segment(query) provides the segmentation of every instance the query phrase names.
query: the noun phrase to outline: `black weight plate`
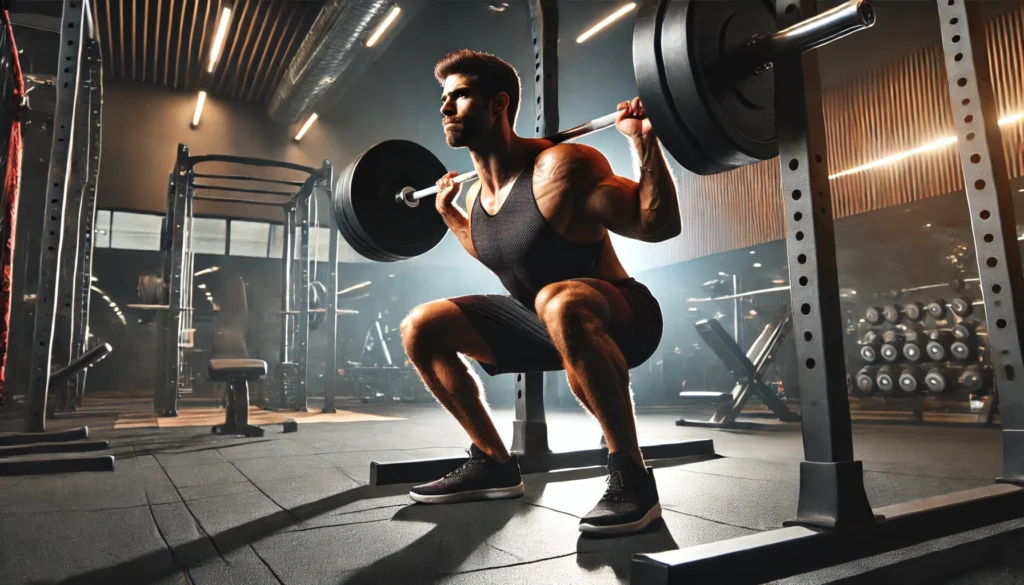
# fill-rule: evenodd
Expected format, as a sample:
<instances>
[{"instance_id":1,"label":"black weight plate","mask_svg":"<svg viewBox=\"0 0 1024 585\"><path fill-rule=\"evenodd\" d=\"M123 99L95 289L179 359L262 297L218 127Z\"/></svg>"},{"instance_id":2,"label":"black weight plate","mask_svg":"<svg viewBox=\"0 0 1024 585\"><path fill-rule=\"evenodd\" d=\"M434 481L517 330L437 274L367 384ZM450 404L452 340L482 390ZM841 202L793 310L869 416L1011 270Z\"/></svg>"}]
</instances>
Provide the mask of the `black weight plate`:
<instances>
[{"instance_id":1,"label":"black weight plate","mask_svg":"<svg viewBox=\"0 0 1024 585\"><path fill-rule=\"evenodd\" d=\"M923 317L924 313L923 305L919 302L913 301L904 306L904 313L907 319L914 322L920 321Z\"/></svg>"},{"instance_id":2,"label":"black weight plate","mask_svg":"<svg viewBox=\"0 0 1024 585\"><path fill-rule=\"evenodd\" d=\"M959 341L964 341L968 340L971 336L972 328L967 325L963 323L959 323L952 328L952 332L955 339Z\"/></svg>"},{"instance_id":3,"label":"black weight plate","mask_svg":"<svg viewBox=\"0 0 1024 585\"><path fill-rule=\"evenodd\" d=\"M898 324L901 319L903 312L899 305L886 305L883 309L883 316L886 321L892 324Z\"/></svg>"},{"instance_id":4,"label":"black weight plate","mask_svg":"<svg viewBox=\"0 0 1024 585\"><path fill-rule=\"evenodd\" d=\"M388 262L395 261L382 254L379 250L370 247L353 227L349 221L344 200L346 196L342 190L350 183L350 176L357 164L359 159L355 160L340 175L332 203L332 210L335 215L339 230L343 237L356 252L366 258L378 262Z\"/></svg>"},{"instance_id":5,"label":"black weight plate","mask_svg":"<svg viewBox=\"0 0 1024 585\"><path fill-rule=\"evenodd\" d=\"M974 368L967 368L961 375L958 381L959 384L967 390L971 392L978 392L984 387L984 377L981 371Z\"/></svg>"},{"instance_id":6,"label":"black weight plate","mask_svg":"<svg viewBox=\"0 0 1024 585\"><path fill-rule=\"evenodd\" d=\"M662 25L662 53L664 69L676 108L684 122L698 140L701 150L707 153L720 172L772 158L778 154L774 125L774 77L771 68L758 76L739 59L745 54L750 39L756 35L771 35L776 31L775 15L768 10L766 3L753 1L707 1L671 0Z\"/></svg>"},{"instance_id":7,"label":"black weight plate","mask_svg":"<svg viewBox=\"0 0 1024 585\"><path fill-rule=\"evenodd\" d=\"M972 313L973 307L972 303L967 299L960 297L954 297L950 303L950 308L954 314L962 318L969 316Z\"/></svg>"},{"instance_id":8,"label":"black weight plate","mask_svg":"<svg viewBox=\"0 0 1024 585\"><path fill-rule=\"evenodd\" d=\"M876 382L879 390L884 392L888 392L892 391L894 387L894 383L892 375L886 372L880 372L876 378Z\"/></svg>"},{"instance_id":9,"label":"black weight plate","mask_svg":"<svg viewBox=\"0 0 1024 585\"><path fill-rule=\"evenodd\" d=\"M632 45L634 70L639 98L659 140L675 160L690 171L704 175L716 173L718 168L701 148L697 139L681 117L671 94L663 62L662 33L665 29L664 17L671 0L645 0L636 13Z\"/></svg>"},{"instance_id":10,"label":"black weight plate","mask_svg":"<svg viewBox=\"0 0 1024 585\"><path fill-rule=\"evenodd\" d=\"M926 309L931 316L936 319L942 319L946 313L946 307L944 299L937 299L928 303Z\"/></svg>"},{"instance_id":11,"label":"black weight plate","mask_svg":"<svg viewBox=\"0 0 1024 585\"><path fill-rule=\"evenodd\" d=\"M930 341L926 346L926 352L932 361L944 361L946 354L946 349L940 342L934 341Z\"/></svg>"},{"instance_id":12,"label":"black weight plate","mask_svg":"<svg viewBox=\"0 0 1024 585\"><path fill-rule=\"evenodd\" d=\"M945 392L947 383L945 377L941 371L932 369L925 375L925 384L928 390L935 393Z\"/></svg>"},{"instance_id":13,"label":"black weight plate","mask_svg":"<svg viewBox=\"0 0 1024 585\"><path fill-rule=\"evenodd\" d=\"M950 352L955 360L963 361L969 359L971 351L969 346L965 343L961 341L957 341L950 345Z\"/></svg>"},{"instance_id":14,"label":"black weight plate","mask_svg":"<svg viewBox=\"0 0 1024 585\"><path fill-rule=\"evenodd\" d=\"M899 346L899 343L887 343L882 346L879 353L880 353L885 361L889 362L893 362L897 361L902 353L902 347Z\"/></svg>"},{"instance_id":15,"label":"black weight plate","mask_svg":"<svg viewBox=\"0 0 1024 585\"><path fill-rule=\"evenodd\" d=\"M912 371L903 371L898 380L899 384L899 388L905 392L911 393L918 390L918 377Z\"/></svg>"},{"instance_id":16,"label":"black weight plate","mask_svg":"<svg viewBox=\"0 0 1024 585\"><path fill-rule=\"evenodd\" d=\"M859 354L864 362L870 363L874 362L877 356L876 352L874 347L868 345L860 346Z\"/></svg>"},{"instance_id":17,"label":"black weight plate","mask_svg":"<svg viewBox=\"0 0 1024 585\"><path fill-rule=\"evenodd\" d=\"M866 319L869 324L875 325L879 324L883 321L882 308L871 306L866 311Z\"/></svg>"},{"instance_id":18,"label":"black weight plate","mask_svg":"<svg viewBox=\"0 0 1024 585\"><path fill-rule=\"evenodd\" d=\"M434 248L448 232L448 228L428 198L415 208L396 202L395 195L405 187L419 189L433 185L446 171L444 165L428 150L413 142L402 140L388 140L371 147L349 166L339 182L336 197L340 197L342 213L354 239L360 241L383 261L395 261L418 256Z\"/></svg>"},{"instance_id":19,"label":"black weight plate","mask_svg":"<svg viewBox=\"0 0 1024 585\"><path fill-rule=\"evenodd\" d=\"M858 389L865 394L871 393L875 386L874 379L870 370L866 368L860 371L856 377L856 384Z\"/></svg>"},{"instance_id":20,"label":"black weight plate","mask_svg":"<svg viewBox=\"0 0 1024 585\"><path fill-rule=\"evenodd\" d=\"M921 350L918 344L914 343L908 343L904 345L902 352L905 358L910 361L914 362L918 361L921 357Z\"/></svg>"}]
</instances>

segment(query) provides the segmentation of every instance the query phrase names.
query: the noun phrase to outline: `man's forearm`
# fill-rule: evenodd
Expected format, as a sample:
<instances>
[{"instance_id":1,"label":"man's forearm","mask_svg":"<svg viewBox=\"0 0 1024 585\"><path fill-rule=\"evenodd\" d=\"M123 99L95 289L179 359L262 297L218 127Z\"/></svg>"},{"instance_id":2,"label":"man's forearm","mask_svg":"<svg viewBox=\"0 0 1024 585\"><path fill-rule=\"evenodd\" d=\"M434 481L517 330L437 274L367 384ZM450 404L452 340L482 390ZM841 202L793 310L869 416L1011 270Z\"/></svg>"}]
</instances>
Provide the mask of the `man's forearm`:
<instances>
[{"instance_id":1,"label":"man's forearm","mask_svg":"<svg viewBox=\"0 0 1024 585\"><path fill-rule=\"evenodd\" d=\"M466 250L472 255L476 257L471 235L470 224L467 215L463 210L453 204L442 215L442 219L448 226L451 232L455 235Z\"/></svg>"},{"instance_id":2,"label":"man's forearm","mask_svg":"<svg viewBox=\"0 0 1024 585\"><path fill-rule=\"evenodd\" d=\"M675 186L658 141L653 135L645 138L640 137L632 138L631 143L635 157L639 164L638 192L640 220L645 230L652 234L670 233L674 236L680 230L681 220Z\"/></svg>"}]
</instances>

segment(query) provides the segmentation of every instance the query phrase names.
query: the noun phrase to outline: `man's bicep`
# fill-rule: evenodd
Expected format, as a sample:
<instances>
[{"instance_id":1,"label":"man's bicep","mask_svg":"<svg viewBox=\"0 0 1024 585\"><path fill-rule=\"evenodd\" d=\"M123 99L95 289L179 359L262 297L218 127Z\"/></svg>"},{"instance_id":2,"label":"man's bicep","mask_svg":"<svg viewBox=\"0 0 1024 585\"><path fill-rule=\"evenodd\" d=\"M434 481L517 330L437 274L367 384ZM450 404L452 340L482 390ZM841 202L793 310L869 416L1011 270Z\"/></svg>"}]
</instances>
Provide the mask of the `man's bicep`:
<instances>
[{"instance_id":1,"label":"man's bicep","mask_svg":"<svg viewBox=\"0 0 1024 585\"><path fill-rule=\"evenodd\" d=\"M609 230L625 237L638 238L644 234L640 219L637 183L629 179L613 174L604 178L587 194L586 207L588 213L597 219Z\"/></svg>"}]
</instances>

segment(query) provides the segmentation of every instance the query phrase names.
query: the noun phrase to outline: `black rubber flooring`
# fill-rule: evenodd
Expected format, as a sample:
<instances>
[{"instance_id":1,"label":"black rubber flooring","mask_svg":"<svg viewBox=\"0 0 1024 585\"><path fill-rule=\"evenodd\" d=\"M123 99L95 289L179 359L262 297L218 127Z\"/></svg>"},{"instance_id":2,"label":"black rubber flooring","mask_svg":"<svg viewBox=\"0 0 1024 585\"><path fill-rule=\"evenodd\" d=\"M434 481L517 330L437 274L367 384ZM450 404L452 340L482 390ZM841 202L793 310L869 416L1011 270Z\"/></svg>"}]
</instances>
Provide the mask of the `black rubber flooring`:
<instances>
[{"instance_id":1,"label":"black rubber flooring","mask_svg":"<svg viewBox=\"0 0 1024 585\"><path fill-rule=\"evenodd\" d=\"M435 404L358 407L404 420L301 425L297 434L281 434L276 426L262 439L213 438L204 428L111 430L94 433L111 439L117 462L116 472L0 478L0 584L56 583L277 584L602 584L629 583L630 554L692 546L779 527L796 511L802 443L798 425L763 424L747 430L708 430L674 426L678 410L641 411L638 425L644 445L688 438L713 438L718 456L662 465L655 469L665 518L642 535L600 539L580 537L576 524L604 492L604 473L600 468L527 476L527 494L522 500L438 506L414 505L407 497L408 486L368 487L369 462L463 455L468 443L463 431ZM866 469L865 480L872 505L882 506L991 484L1000 471L1000 431L991 429L855 424L855 448ZM781 583L895 582L885 568L894 559L918 559L919 566L933 569L941 559L987 532L977 532L789 579ZM1024 540L1015 536L1004 543L1008 553L983 567L959 567L918 581L930 583L1024 583L1024 569L1014 552ZM578 410L548 412L551 448L558 450L596 447L600 437L597 423ZM512 411L495 410L499 428L510 441ZM1009 523L989 530L1015 535L1024 525Z\"/></svg>"}]
</instances>

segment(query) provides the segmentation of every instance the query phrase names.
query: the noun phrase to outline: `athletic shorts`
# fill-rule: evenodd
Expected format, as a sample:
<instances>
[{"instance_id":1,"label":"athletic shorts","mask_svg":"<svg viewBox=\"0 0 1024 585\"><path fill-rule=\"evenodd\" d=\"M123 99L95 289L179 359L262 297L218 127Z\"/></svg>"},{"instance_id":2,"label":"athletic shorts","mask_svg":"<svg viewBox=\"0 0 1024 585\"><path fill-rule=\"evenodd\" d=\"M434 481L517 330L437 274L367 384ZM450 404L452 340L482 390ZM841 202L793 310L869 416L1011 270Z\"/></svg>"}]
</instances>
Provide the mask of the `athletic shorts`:
<instances>
[{"instance_id":1,"label":"athletic shorts","mask_svg":"<svg viewBox=\"0 0 1024 585\"><path fill-rule=\"evenodd\" d=\"M480 362L481 367L490 375L563 370L562 360L545 327L532 306L528 307L509 295L486 294L457 297L448 299L459 307L472 325L487 343L497 363L491 364ZM610 325L608 333L624 355L629 369L641 365L652 356L660 343L663 330L663 319L659 303L646 286L631 278L613 282L589 278L571 279L584 283L601 293L610 307Z\"/></svg>"}]
</instances>

